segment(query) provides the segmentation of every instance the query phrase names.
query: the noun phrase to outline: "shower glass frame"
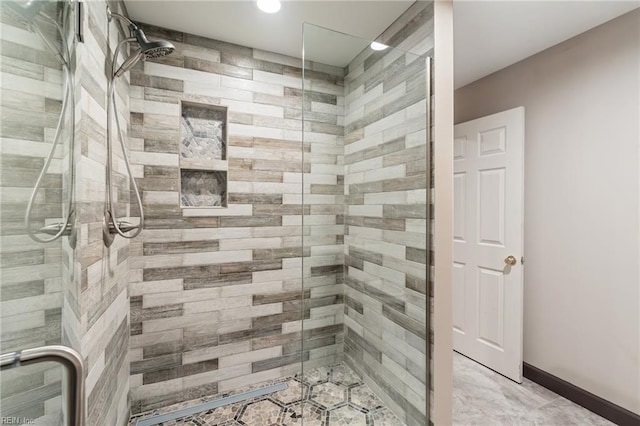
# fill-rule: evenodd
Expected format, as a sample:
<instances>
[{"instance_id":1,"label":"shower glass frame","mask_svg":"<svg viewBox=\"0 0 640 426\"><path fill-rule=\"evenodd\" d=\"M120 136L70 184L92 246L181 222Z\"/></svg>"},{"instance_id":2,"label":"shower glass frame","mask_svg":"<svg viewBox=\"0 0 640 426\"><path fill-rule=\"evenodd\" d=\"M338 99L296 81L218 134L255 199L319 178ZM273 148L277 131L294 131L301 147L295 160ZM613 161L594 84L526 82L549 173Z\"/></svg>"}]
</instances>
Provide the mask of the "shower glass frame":
<instances>
[{"instance_id":1,"label":"shower glass frame","mask_svg":"<svg viewBox=\"0 0 640 426\"><path fill-rule=\"evenodd\" d=\"M2 265L0 271L2 309L0 317L0 353L9 353L51 345L71 345L68 327L71 323L63 320L71 308L66 297L75 278L73 264L79 218L76 213L75 138L76 102L75 51L79 38L80 1L75 0L59 0L36 4L23 1L2 2L4 32L0 35L7 49L0 52L0 61L8 65L3 67L2 98L2 138L0 142L0 200L2 212L0 223ZM66 400L69 396L65 370L57 363L47 361L36 365L26 362L19 368L2 369L2 418L13 421L59 424L70 422L73 415ZM25 7L25 13L17 13L19 7ZM38 8L34 13L28 10L30 6Z\"/></svg>"},{"instance_id":2,"label":"shower glass frame","mask_svg":"<svg viewBox=\"0 0 640 426\"><path fill-rule=\"evenodd\" d=\"M336 235L336 246L342 246L343 273L336 273L336 287L341 288L345 299L336 301L337 306L344 303L344 317L337 313L335 322L344 324L343 333L335 333L336 343L343 346L345 352L336 354L335 360L354 367L355 359L348 360L345 354L351 344L346 334L351 333L344 318L349 315L353 302L344 300L355 290L348 285L350 268L367 268L368 275L376 275L372 271L376 270L380 273L405 274L405 285L411 280L412 289L407 289L398 297L398 291L402 288L379 275L377 283L369 282L361 293L362 298L380 306L384 312L375 312L367 306L354 306L376 317L379 325L394 317L396 326L404 321L411 325L405 331L407 337L418 325L420 338L416 334L409 337L410 343L401 342L410 346L419 347L422 355L420 360L410 360L399 373L410 375L419 370L419 377L412 377L407 383L420 383L421 389L414 389L415 396L420 395L417 410L402 410L399 403L392 410L404 424L412 425L424 424L430 420L430 364L431 352L430 297L432 260L431 255L431 236L432 172L431 168L432 142L431 138L432 130L432 59L428 54L418 55L388 46L384 51L373 51L370 46L373 40L366 40L304 22L303 27L302 115L302 153L303 161L302 186L302 245L303 249L301 302L302 308L301 379L306 382L306 375L324 363L316 358L315 351L320 358L323 350L309 341L316 326L313 313L314 293L323 294L322 288L308 283L314 274L310 269L323 263L314 256L314 237L318 235L313 229L315 222L310 218L313 214L314 199L311 188L318 180L314 179L314 155L313 144L322 138L312 138L315 116L321 108L314 110L312 100L314 89L313 72L326 70L320 59L320 67L317 61L333 49L328 49L322 46L341 47L349 46L356 53L345 68L344 89L342 106L338 95L335 112L340 117L336 123L344 125L342 159L336 154L336 166L343 165L342 178L344 199L342 219L344 230L342 241ZM356 130L364 132L365 127L374 124L369 129L374 133L376 124L394 114L405 115L404 122L387 130L390 136L386 137L381 132L373 137L380 137L382 143L369 147L365 158L384 167L386 162L405 164L404 176L378 180L374 177L369 181L363 183L386 188L369 193L370 200L378 199L378 214L367 217L364 213L349 215L349 205L356 205L355 210L366 211L367 202L350 200L349 185L361 178L346 173L350 164L346 161L358 157L356 151L345 151L349 144L359 140L351 140L354 132L350 131L357 120L367 121L365 113L357 119L348 116L353 113L356 117L358 112L349 110L349 102L364 110L366 104L373 107L371 116L381 113L381 117L369 118L370 122ZM363 259L352 259L350 255L351 227L356 228L361 232L369 228L361 225L358 221L371 222L374 234L383 236L379 241L359 241L355 251L364 244L369 250L364 251L364 255L373 254L380 263L362 267L367 261ZM364 97L355 95L355 90L350 92L351 76L365 73L364 67L374 73L370 80L375 82L364 91L377 90L380 94L372 97L368 92L369 100L359 105L357 99ZM390 369L377 377L385 382L379 388L389 385L392 389L387 395L380 395L374 389L374 394L391 406L402 390L393 388L393 384L384 379L389 377ZM405 148L394 151L391 135L395 132L396 136L405 138ZM405 259L393 259L383 246L387 246L394 250L405 250ZM380 356L385 358L385 364L399 367L388 353L380 349ZM411 177L422 181L415 190L405 190ZM376 380L369 376L365 377L357 371L359 378L368 385L376 387ZM393 96L393 87L405 84L404 94L395 93L395 99L384 99ZM404 153L421 153L403 163L399 158ZM413 169L419 171L412 175L405 171L410 162ZM404 207L393 198L405 196ZM407 243L399 241L403 231L407 233ZM373 330L366 330L366 324L360 334L370 335ZM317 243L318 253L328 250ZM384 199L383 191L389 191L389 200ZM381 155L376 156L371 148L380 150ZM340 216L336 215L336 225L341 225ZM387 232L393 242L384 241ZM413 271L418 277L405 273L409 270ZM421 229L415 233L417 225L421 223ZM391 300L387 305L384 300L387 296ZM348 323L354 325L354 320L349 317ZM404 229L400 231L401 221L404 221ZM340 178L336 177L336 185L340 185ZM314 393L310 385L306 392ZM386 229L388 220L392 229ZM331 289L326 289L326 294L331 294ZM394 264L401 265L394 271ZM384 338L377 340L384 345ZM394 78L403 82L392 82ZM309 171L303 168L309 164ZM406 312L400 312L403 305ZM352 312L355 319L358 312ZM401 129L405 124L406 132ZM375 107L376 103L382 107Z\"/></svg>"}]
</instances>

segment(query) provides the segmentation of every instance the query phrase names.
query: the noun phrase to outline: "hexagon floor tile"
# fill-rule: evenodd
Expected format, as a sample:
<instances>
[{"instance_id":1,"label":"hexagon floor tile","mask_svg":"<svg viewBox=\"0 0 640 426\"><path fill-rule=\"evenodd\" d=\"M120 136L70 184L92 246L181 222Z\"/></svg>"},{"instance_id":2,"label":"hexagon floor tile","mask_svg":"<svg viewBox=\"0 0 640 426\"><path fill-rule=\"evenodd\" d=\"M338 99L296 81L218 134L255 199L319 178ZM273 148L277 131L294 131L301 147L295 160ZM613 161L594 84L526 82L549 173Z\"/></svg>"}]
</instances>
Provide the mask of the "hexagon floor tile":
<instances>
[{"instance_id":1,"label":"hexagon floor tile","mask_svg":"<svg viewBox=\"0 0 640 426\"><path fill-rule=\"evenodd\" d=\"M280 415L282 411L282 408L271 400L265 399L245 406L238 416L238 420L249 426L275 426L279 423Z\"/></svg>"},{"instance_id":2,"label":"hexagon floor tile","mask_svg":"<svg viewBox=\"0 0 640 426\"><path fill-rule=\"evenodd\" d=\"M350 406L342 406L342 407L329 411L329 425L336 425L367 426L367 415L360 410L354 407Z\"/></svg>"},{"instance_id":3,"label":"hexagon floor tile","mask_svg":"<svg viewBox=\"0 0 640 426\"><path fill-rule=\"evenodd\" d=\"M318 406L310 401L303 401L290 406L282 421L282 426L301 426L303 425L302 421L304 420L304 426L325 426L326 410L322 407Z\"/></svg>"},{"instance_id":4,"label":"hexagon floor tile","mask_svg":"<svg viewBox=\"0 0 640 426\"><path fill-rule=\"evenodd\" d=\"M374 426L405 426L405 424L396 417L388 408L384 407L384 408L378 410L371 414L371 418Z\"/></svg>"},{"instance_id":5,"label":"hexagon floor tile","mask_svg":"<svg viewBox=\"0 0 640 426\"><path fill-rule=\"evenodd\" d=\"M329 382L321 384L312 387L311 392L310 399L315 402L327 408L330 408L339 404L346 402L347 392L347 388L343 386Z\"/></svg>"},{"instance_id":6,"label":"hexagon floor tile","mask_svg":"<svg viewBox=\"0 0 640 426\"><path fill-rule=\"evenodd\" d=\"M243 405L242 403L232 404L223 406L206 412L198 415L198 418L204 421L206 425L213 424L218 425L227 422L232 421L241 409Z\"/></svg>"},{"instance_id":7,"label":"hexagon floor tile","mask_svg":"<svg viewBox=\"0 0 640 426\"><path fill-rule=\"evenodd\" d=\"M362 379L350 368L344 364L340 364L332 367L331 376L331 382L341 384L345 386L349 386L357 384L362 383Z\"/></svg>"},{"instance_id":8,"label":"hexagon floor tile","mask_svg":"<svg viewBox=\"0 0 640 426\"><path fill-rule=\"evenodd\" d=\"M308 387L295 379L290 379L285 382L287 385L287 389L270 394L269 398L282 404L282 405L286 405L294 403L302 400L307 397L308 391Z\"/></svg>"},{"instance_id":9,"label":"hexagon floor tile","mask_svg":"<svg viewBox=\"0 0 640 426\"><path fill-rule=\"evenodd\" d=\"M314 385L316 384L325 382L329 380L329 376L331 372L331 367L321 367L306 371L308 370L303 371L303 373L301 377L302 381L310 385Z\"/></svg>"},{"instance_id":10,"label":"hexagon floor tile","mask_svg":"<svg viewBox=\"0 0 640 426\"><path fill-rule=\"evenodd\" d=\"M361 380L345 363L306 371L304 375L277 380L272 383L284 382L289 386L285 390L243 401L163 423L157 426L400 426L404 425ZM139 419L201 404L219 398L212 396L185 402L155 410L144 415L138 415L130 420L130 426L135 426L135 422Z\"/></svg>"},{"instance_id":11,"label":"hexagon floor tile","mask_svg":"<svg viewBox=\"0 0 640 426\"><path fill-rule=\"evenodd\" d=\"M377 397L365 383L360 385L356 386L349 389L349 402L353 405L363 409L368 412L384 407L383 403Z\"/></svg>"}]
</instances>

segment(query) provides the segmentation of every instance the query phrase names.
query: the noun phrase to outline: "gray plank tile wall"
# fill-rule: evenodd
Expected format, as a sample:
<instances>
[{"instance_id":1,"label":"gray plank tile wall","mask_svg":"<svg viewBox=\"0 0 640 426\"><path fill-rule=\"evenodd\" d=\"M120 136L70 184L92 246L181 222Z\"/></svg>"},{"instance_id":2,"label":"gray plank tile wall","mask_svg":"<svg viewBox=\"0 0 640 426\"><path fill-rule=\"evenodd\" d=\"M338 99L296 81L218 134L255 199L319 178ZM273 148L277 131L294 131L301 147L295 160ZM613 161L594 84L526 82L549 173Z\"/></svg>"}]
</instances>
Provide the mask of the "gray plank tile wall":
<instances>
[{"instance_id":1,"label":"gray plank tile wall","mask_svg":"<svg viewBox=\"0 0 640 426\"><path fill-rule=\"evenodd\" d=\"M374 52L368 48L350 63L345 80L345 190L346 197L345 224L345 332L344 355L347 364L352 367L403 422L411 426L426 425L428 416L426 412L428 393L426 354L428 347L427 289L426 234L430 228L426 222L426 209L430 208L426 164L427 154L425 58L394 51ZM432 3L419 2L411 8L379 38L383 42L421 55L430 54L433 47Z\"/></svg>"},{"instance_id":2,"label":"gray plank tile wall","mask_svg":"<svg viewBox=\"0 0 640 426\"><path fill-rule=\"evenodd\" d=\"M67 253L70 269L65 281L63 311L63 328L64 342L79 351L85 361L86 423L92 425L127 425L129 414L129 354L128 350L129 310L128 280L129 268L129 241L118 236L110 248L104 246L102 236L102 219L105 206L106 114L107 70L117 44L127 35L117 22L109 23L106 14L107 5L114 11L127 14L121 1L94 1L83 3L85 11L83 24L84 41L75 47L76 121L75 183L78 242L76 249ZM114 142L114 193L118 218L126 219L130 215L129 184L117 138ZM129 83L127 76L117 81L116 92L120 121L126 136L129 119ZM118 61L125 60L122 54Z\"/></svg>"},{"instance_id":3,"label":"gray plank tile wall","mask_svg":"<svg viewBox=\"0 0 640 426\"><path fill-rule=\"evenodd\" d=\"M60 240L47 244L34 242L28 236L24 226L24 219L27 203L51 145L62 102L62 73L60 65L49 52L41 39L7 12L3 3L0 12L0 209L0 295L1 305L0 314L1 352L5 353L48 344L61 344L62 277L65 266L62 262L62 249L67 243ZM61 413L61 395L60 368L51 363L15 371L3 371L0 392L2 416L55 421ZM69 188L63 185L63 176L68 170L59 156L46 175L34 206L33 228L44 226L46 220L62 216L63 192L65 200ZM47 14L56 17L59 11L56 4L48 4L45 9ZM44 32L50 36L56 33L46 25ZM68 146L68 138L63 143Z\"/></svg>"},{"instance_id":4,"label":"gray plank tile wall","mask_svg":"<svg viewBox=\"0 0 640 426\"><path fill-rule=\"evenodd\" d=\"M343 187L342 170L343 69L308 64L308 81L315 89L302 99L301 60L167 29L142 25L150 38L168 39L176 45L176 51L169 56L141 64L132 71L130 144L135 176L142 190L147 225L141 237L130 244L131 335L130 339L132 412L136 413L206 395L211 395L299 372L301 359L320 365L341 361L343 330ZM180 208L180 181L180 119L182 102L224 106L228 109L227 147L228 203L227 208ZM305 123L307 133L303 144L301 113L303 106L314 115ZM306 205L302 209L303 189ZM303 338L308 344L301 348Z\"/></svg>"}]
</instances>

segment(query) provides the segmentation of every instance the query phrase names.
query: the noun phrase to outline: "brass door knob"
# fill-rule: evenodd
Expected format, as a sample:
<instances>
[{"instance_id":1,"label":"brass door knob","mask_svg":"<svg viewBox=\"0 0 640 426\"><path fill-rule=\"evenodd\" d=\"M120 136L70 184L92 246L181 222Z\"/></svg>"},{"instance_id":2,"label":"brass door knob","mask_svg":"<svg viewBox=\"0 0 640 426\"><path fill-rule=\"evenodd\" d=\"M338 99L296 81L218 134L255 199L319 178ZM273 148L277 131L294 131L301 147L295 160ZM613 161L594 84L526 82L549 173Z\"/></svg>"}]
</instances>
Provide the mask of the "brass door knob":
<instances>
[{"instance_id":1,"label":"brass door knob","mask_svg":"<svg viewBox=\"0 0 640 426\"><path fill-rule=\"evenodd\" d=\"M517 264L517 260L514 256L510 255L511 256L506 257L504 261L505 263L505 264L513 266Z\"/></svg>"}]
</instances>

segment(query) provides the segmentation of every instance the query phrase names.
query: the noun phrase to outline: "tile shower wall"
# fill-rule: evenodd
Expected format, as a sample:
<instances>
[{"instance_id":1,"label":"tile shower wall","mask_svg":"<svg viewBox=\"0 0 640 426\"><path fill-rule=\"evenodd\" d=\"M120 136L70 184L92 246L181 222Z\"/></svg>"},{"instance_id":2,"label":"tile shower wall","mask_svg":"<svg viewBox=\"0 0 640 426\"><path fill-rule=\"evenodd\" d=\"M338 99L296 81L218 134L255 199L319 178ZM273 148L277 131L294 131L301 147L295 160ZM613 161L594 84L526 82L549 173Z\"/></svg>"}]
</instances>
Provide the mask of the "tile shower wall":
<instances>
[{"instance_id":1,"label":"tile shower wall","mask_svg":"<svg viewBox=\"0 0 640 426\"><path fill-rule=\"evenodd\" d=\"M2 352L47 344L66 344L79 351L85 361L87 424L103 425L126 424L128 417L128 318L129 306L127 293L128 242L119 238L109 250L102 244L101 225L105 194L104 183L106 108L106 86L105 65L116 42L125 35L113 25L107 28L106 2L85 2L86 12L83 27L85 42L77 45L72 59L76 86L75 160L76 176L75 182L77 246L73 250L65 239L45 245L33 242L23 233L22 220L28 197L49 148L57 115L61 106L61 72L56 62L32 33L14 25L14 20L9 14L2 13L2 183L2 228L5 233L2 237ZM60 409L60 369L46 365L28 368L33 374L19 371L20 378L13 381L11 372L3 374L2 388L12 399L3 402L3 415L18 415L33 419ZM40 197L45 207L41 212L45 217L55 217L60 211L59 204L68 195L61 190L65 162L58 158L54 161ZM117 162L116 180L119 212L125 216L128 206L128 184L121 162ZM117 89L122 123L128 123L128 84L122 80ZM110 2L112 9L123 12L122 3ZM13 405L22 411L4 411Z\"/></svg>"},{"instance_id":2,"label":"tile shower wall","mask_svg":"<svg viewBox=\"0 0 640 426\"><path fill-rule=\"evenodd\" d=\"M345 360L401 420L411 426L426 425L427 371L425 353L428 347L427 316L426 233L430 226L426 223L427 203L427 156L426 136L425 59L392 51L377 53L367 49L350 63L345 80L345 190L346 196L345 269ZM430 3L417 3L379 39L383 42L419 54L431 54L433 9Z\"/></svg>"},{"instance_id":3,"label":"tile shower wall","mask_svg":"<svg viewBox=\"0 0 640 426\"><path fill-rule=\"evenodd\" d=\"M105 248L102 237L102 221L105 201L106 127L106 97L107 83L106 70L117 44L126 35L116 22L108 23L106 12L107 3L112 10L126 14L123 2L84 1L85 11L83 27L84 41L75 49L76 111L76 204L78 243L75 252L67 252L71 269L64 295L63 324L65 343L79 351L85 361L86 425L122 425L128 422L129 356L128 351L129 309L128 284L129 262L129 241L118 236L110 248ZM118 217L127 217L129 208L129 184L118 142L114 140L114 193ZM129 116L128 76L117 81L116 92L120 121L126 135Z\"/></svg>"},{"instance_id":4,"label":"tile shower wall","mask_svg":"<svg viewBox=\"0 0 640 426\"><path fill-rule=\"evenodd\" d=\"M60 64L47 49L40 37L18 23L2 3L0 31L1 73L0 84L1 116L0 141L1 157L0 171L1 237L0 263L1 289L0 329L2 345L0 352L5 353L50 344L61 344L62 275L64 266L61 262L62 245L67 245L66 238L47 244L32 241L25 232L24 219L27 203L51 145L62 102L62 72ZM2 416L32 419L46 417L54 423L60 414L61 404L60 368L49 363L17 370L2 372L1 398ZM58 156L53 163L34 204L33 227L38 228L45 224L45 219L61 217L63 199L67 199L67 193L63 194L63 160ZM51 16L57 16L60 11L55 4L49 4L44 11ZM45 33L50 36L55 34L53 27L47 27ZM64 144L69 147L67 137Z\"/></svg>"},{"instance_id":5,"label":"tile shower wall","mask_svg":"<svg viewBox=\"0 0 640 426\"><path fill-rule=\"evenodd\" d=\"M131 394L133 414L181 401L228 391L251 384L297 373L303 358L317 365L341 361L343 329L342 269L343 217L342 145L343 69L310 64L307 76L313 90L303 101L309 112L304 144L302 140L301 113L302 106L301 60L179 32L144 25L147 36L170 40L177 48L172 55L138 65L132 72L130 146L135 175L143 193L146 223L142 237L131 242L130 294L131 298ZM187 164L181 154L181 102L228 107L227 148L227 208L181 208L181 166ZM302 227L302 181L305 174L305 223ZM308 286L302 291L302 273ZM301 340L308 342L301 353Z\"/></svg>"}]
</instances>

